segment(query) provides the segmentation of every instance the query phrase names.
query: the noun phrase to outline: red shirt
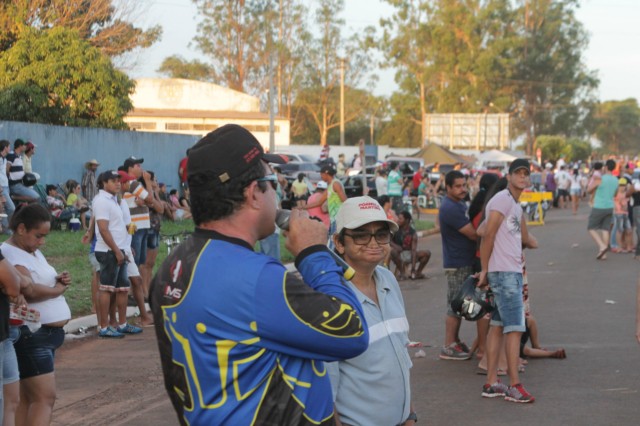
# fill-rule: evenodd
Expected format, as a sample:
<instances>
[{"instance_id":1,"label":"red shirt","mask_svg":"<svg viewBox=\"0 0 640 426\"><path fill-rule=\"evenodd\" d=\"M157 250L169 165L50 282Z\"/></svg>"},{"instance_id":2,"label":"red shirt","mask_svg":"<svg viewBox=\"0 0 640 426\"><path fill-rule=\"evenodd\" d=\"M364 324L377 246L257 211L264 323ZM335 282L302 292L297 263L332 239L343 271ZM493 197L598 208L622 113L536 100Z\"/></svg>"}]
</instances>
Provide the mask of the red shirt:
<instances>
[{"instance_id":1,"label":"red shirt","mask_svg":"<svg viewBox=\"0 0 640 426\"><path fill-rule=\"evenodd\" d=\"M417 190L423 178L422 174L419 171L415 173L412 178L413 188L415 190Z\"/></svg>"},{"instance_id":2,"label":"red shirt","mask_svg":"<svg viewBox=\"0 0 640 426\"><path fill-rule=\"evenodd\" d=\"M179 170L181 170L181 172L180 176L181 182L186 182L187 180L187 163L188 157L184 157L180 162L179 165Z\"/></svg>"}]
</instances>

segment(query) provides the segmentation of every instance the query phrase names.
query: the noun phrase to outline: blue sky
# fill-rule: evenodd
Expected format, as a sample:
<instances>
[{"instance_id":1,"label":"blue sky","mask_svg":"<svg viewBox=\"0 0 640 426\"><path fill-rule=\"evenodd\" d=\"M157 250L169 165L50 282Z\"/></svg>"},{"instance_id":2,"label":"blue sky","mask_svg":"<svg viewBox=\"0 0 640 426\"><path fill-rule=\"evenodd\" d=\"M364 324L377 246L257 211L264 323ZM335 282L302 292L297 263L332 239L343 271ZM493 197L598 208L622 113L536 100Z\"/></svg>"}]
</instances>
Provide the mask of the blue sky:
<instances>
[{"instance_id":1,"label":"blue sky","mask_svg":"<svg viewBox=\"0 0 640 426\"><path fill-rule=\"evenodd\" d=\"M640 100L640 24L640 0L582 0L582 5L577 12L578 18L582 21L590 35L590 43L585 55L586 62L589 68L597 70L600 81L599 95L601 100L622 99L633 97ZM197 11L191 0L143 0L149 7L145 15L146 22L141 25L161 24L164 32L162 41L141 53L137 60L137 66L129 72L133 78L158 76L155 72L165 57L175 54L179 54L189 59L198 58L198 51L187 46L196 34L197 18ZM369 25L377 26L380 17L390 14L393 10L388 4L380 0L345 0L346 7L343 15L348 31L358 31ZM387 95L395 89L392 70L379 73L380 79L375 90L376 95Z\"/></svg>"}]
</instances>

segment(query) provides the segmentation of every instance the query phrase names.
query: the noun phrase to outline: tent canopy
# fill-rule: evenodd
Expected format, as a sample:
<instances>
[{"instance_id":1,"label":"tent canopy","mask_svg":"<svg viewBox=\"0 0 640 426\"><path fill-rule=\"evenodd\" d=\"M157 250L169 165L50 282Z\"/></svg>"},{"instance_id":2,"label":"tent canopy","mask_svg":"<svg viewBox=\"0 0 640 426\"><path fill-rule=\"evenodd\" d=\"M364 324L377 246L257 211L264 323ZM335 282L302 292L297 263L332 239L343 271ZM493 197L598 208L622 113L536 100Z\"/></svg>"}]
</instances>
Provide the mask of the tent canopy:
<instances>
[{"instance_id":1,"label":"tent canopy","mask_svg":"<svg viewBox=\"0 0 640 426\"><path fill-rule=\"evenodd\" d=\"M470 162L466 158L434 143L429 143L419 151L411 156L416 157L421 157L424 161L425 164L431 164L435 163L446 164L453 164L460 163L467 164Z\"/></svg>"},{"instance_id":2,"label":"tent canopy","mask_svg":"<svg viewBox=\"0 0 640 426\"><path fill-rule=\"evenodd\" d=\"M479 155L478 162L510 162L516 159L517 157L507 153L494 149L493 150L485 151Z\"/></svg>"}]
</instances>

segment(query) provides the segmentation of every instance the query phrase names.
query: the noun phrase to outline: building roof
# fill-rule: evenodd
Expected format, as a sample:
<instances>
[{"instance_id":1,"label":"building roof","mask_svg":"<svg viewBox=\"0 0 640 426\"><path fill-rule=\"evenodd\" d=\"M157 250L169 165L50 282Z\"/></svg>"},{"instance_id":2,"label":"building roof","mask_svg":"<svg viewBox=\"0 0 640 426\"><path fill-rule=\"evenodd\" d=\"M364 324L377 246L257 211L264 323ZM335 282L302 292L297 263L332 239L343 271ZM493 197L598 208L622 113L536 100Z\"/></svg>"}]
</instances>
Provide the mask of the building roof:
<instances>
[{"instance_id":1,"label":"building roof","mask_svg":"<svg viewBox=\"0 0 640 426\"><path fill-rule=\"evenodd\" d=\"M127 114L127 118L138 117L156 117L179 118L198 118L221 119L269 119L269 114L261 112L225 111L190 110L174 109L162 109L136 108ZM275 119L280 120L286 119L287 118L275 116Z\"/></svg>"}]
</instances>

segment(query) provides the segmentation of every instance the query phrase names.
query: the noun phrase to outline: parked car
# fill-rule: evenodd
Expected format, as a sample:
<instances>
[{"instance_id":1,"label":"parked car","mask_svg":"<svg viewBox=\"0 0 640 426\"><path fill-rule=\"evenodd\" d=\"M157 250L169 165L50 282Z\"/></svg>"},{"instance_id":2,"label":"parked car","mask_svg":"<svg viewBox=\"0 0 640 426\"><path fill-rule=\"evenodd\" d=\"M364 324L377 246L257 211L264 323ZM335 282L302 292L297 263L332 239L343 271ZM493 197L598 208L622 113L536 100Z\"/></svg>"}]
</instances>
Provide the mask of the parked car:
<instances>
[{"instance_id":1,"label":"parked car","mask_svg":"<svg viewBox=\"0 0 640 426\"><path fill-rule=\"evenodd\" d=\"M311 155L303 154L288 153L278 152L274 154L280 155L286 157L289 162L303 162L316 163L317 161L318 160Z\"/></svg>"},{"instance_id":2,"label":"parked car","mask_svg":"<svg viewBox=\"0 0 640 426\"><path fill-rule=\"evenodd\" d=\"M343 184L346 194L348 198L355 197L363 195L362 174L347 176L341 180ZM365 174L366 178L367 184L369 190L367 195L376 199L377 195L377 191L375 183L376 174Z\"/></svg>"},{"instance_id":3,"label":"parked car","mask_svg":"<svg viewBox=\"0 0 640 426\"><path fill-rule=\"evenodd\" d=\"M287 163L279 165L282 172L285 176L292 177L293 179L297 178L298 174L302 172L306 175L309 181L316 183L321 179L320 174L320 167L316 164L311 162L297 161L291 161Z\"/></svg>"}]
</instances>

